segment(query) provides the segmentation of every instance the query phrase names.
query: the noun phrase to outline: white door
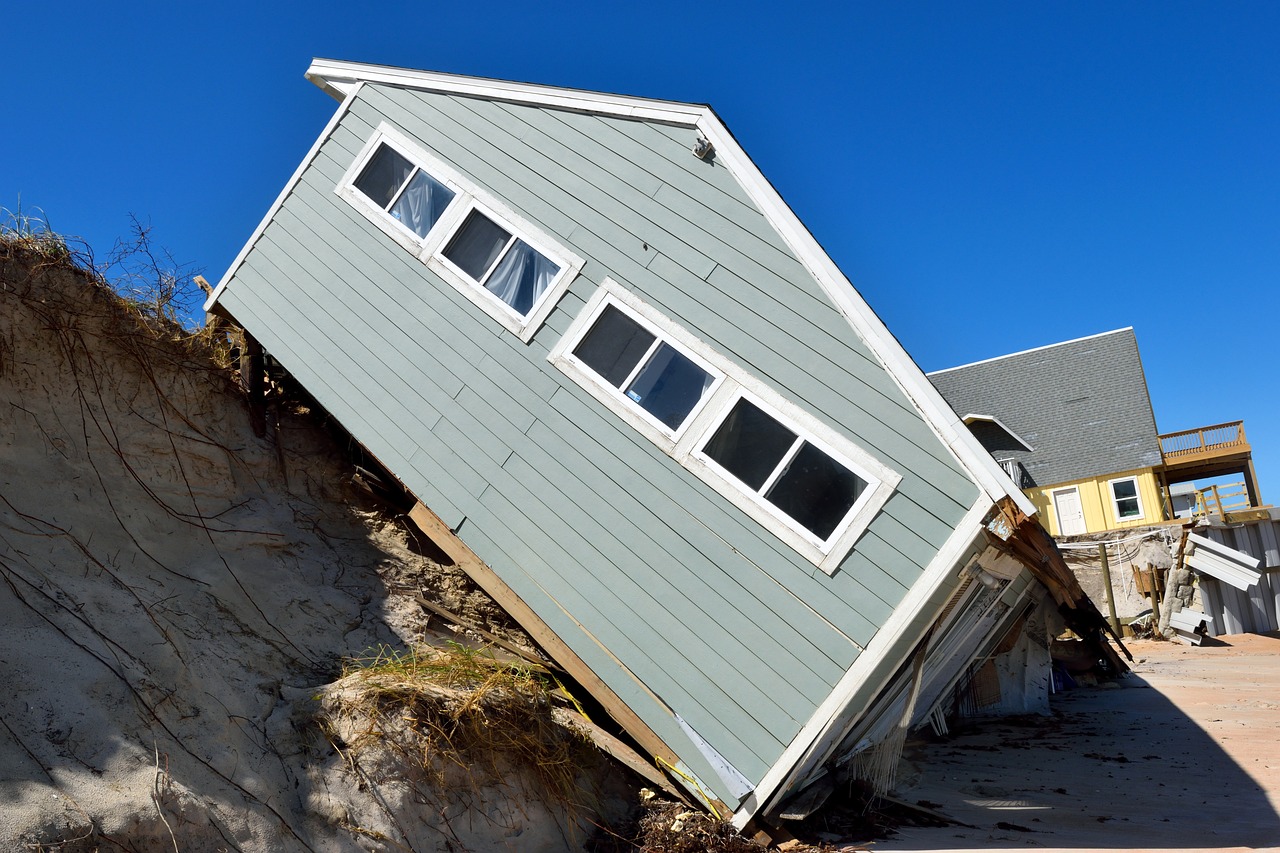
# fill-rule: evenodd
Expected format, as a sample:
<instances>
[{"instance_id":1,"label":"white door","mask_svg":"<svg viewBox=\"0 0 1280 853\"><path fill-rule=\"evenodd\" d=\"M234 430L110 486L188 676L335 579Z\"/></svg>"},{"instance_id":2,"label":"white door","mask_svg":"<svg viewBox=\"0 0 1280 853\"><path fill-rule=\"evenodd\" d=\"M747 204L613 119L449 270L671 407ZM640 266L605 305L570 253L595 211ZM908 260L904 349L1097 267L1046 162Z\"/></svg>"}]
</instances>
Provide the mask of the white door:
<instances>
[{"instance_id":1,"label":"white door","mask_svg":"<svg viewBox=\"0 0 1280 853\"><path fill-rule=\"evenodd\" d=\"M1086 533L1086 528L1083 516L1082 507L1077 487L1053 491L1052 496L1060 535L1080 535Z\"/></svg>"}]
</instances>

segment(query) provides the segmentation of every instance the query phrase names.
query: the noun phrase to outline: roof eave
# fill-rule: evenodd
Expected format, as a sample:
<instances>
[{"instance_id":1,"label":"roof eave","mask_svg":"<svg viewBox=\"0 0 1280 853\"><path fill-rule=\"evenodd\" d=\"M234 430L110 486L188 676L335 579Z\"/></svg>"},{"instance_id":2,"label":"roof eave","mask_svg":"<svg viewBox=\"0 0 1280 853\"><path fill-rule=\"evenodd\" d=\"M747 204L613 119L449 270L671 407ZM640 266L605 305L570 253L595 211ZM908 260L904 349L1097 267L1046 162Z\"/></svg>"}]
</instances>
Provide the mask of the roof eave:
<instances>
[{"instance_id":1,"label":"roof eave","mask_svg":"<svg viewBox=\"0 0 1280 853\"><path fill-rule=\"evenodd\" d=\"M355 84L362 82L498 99L516 103L528 103L565 109L688 126L693 126L712 111L708 105L653 99L553 86L320 58L315 58L306 73L306 78L340 101Z\"/></svg>"}]
</instances>

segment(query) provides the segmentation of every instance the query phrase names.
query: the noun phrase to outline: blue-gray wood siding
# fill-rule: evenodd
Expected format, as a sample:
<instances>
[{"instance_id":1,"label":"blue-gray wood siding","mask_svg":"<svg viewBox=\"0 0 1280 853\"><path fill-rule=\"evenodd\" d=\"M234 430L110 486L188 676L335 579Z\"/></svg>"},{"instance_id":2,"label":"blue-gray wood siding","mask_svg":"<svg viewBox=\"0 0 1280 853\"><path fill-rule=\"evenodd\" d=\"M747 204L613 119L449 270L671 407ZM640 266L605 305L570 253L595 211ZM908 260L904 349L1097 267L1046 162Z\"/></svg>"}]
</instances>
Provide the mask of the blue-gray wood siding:
<instances>
[{"instance_id":1,"label":"blue-gray wood siding","mask_svg":"<svg viewBox=\"0 0 1280 853\"><path fill-rule=\"evenodd\" d=\"M381 86L366 86L239 267L219 301L349 430L459 533L661 735L678 744L683 738L645 691L652 691L754 783L759 781L896 607L979 492L723 165L695 159L693 129ZM834 576L824 574L605 409L547 361L547 353L604 277L608 275L903 475L900 486ZM524 344L442 281L333 192L343 173L384 119L587 260L580 276L530 343ZM645 685L635 685L609 656L611 652ZM705 762L689 764L715 782Z\"/></svg>"}]
</instances>

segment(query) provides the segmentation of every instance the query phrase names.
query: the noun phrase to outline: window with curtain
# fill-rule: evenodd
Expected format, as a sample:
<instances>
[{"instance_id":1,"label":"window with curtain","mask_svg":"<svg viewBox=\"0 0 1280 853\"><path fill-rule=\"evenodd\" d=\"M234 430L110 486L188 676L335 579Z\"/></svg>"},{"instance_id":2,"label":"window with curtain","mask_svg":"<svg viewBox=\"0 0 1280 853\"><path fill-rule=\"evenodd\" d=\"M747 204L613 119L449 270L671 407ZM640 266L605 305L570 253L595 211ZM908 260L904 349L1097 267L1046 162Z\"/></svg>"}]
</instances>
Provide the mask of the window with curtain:
<instances>
[{"instance_id":1,"label":"window with curtain","mask_svg":"<svg viewBox=\"0 0 1280 853\"><path fill-rule=\"evenodd\" d=\"M560 266L552 261L478 210L472 209L441 254L461 271L520 315L527 315L560 271Z\"/></svg>"},{"instance_id":2,"label":"window with curtain","mask_svg":"<svg viewBox=\"0 0 1280 853\"><path fill-rule=\"evenodd\" d=\"M525 220L462 173L392 125L382 122L350 165L334 191L373 224L491 318L527 343L545 322L585 261Z\"/></svg>"},{"instance_id":3,"label":"window with curtain","mask_svg":"<svg viewBox=\"0 0 1280 853\"><path fill-rule=\"evenodd\" d=\"M419 237L424 239L457 194L383 142L353 182L355 187L371 201Z\"/></svg>"}]
</instances>

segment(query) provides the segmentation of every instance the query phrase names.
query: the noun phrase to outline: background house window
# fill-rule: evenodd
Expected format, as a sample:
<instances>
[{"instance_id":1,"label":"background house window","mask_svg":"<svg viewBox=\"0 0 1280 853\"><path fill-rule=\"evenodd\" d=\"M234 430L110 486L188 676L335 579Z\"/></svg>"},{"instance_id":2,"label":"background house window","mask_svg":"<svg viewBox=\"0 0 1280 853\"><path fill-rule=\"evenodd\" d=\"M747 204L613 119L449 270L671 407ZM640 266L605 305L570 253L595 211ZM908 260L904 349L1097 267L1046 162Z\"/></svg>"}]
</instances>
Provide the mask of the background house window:
<instances>
[{"instance_id":1,"label":"background house window","mask_svg":"<svg viewBox=\"0 0 1280 853\"><path fill-rule=\"evenodd\" d=\"M714 383L716 377L613 305L607 305L572 352L574 356L612 386L618 389L631 401L672 431L680 427Z\"/></svg>"},{"instance_id":2,"label":"background house window","mask_svg":"<svg viewBox=\"0 0 1280 853\"><path fill-rule=\"evenodd\" d=\"M1120 521L1144 517L1136 478L1131 477L1110 482L1115 510L1116 519Z\"/></svg>"},{"instance_id":3,"label":"background house window","mask_svg":"<svg viewBox=\"0 0 1280 853\"><path fill-rule=\"evenodd\" d=\"M418 236L425 238L456 194L443 184L416 166L394 149L383 143L378 148L353 183L371 201Z\"/></svg>"},{"instance_id":4,"label":"background house window","mask_svg":"<svg viewBox=\"0 0 1280 853\"><path fill-rule=\"evenodd\" d=\"M703 448L703 453L787 516L824 542L829 539L847 516L868 484L841 463L779 422L749 400L740 397Z\"/></svg>"}]
</instances>

